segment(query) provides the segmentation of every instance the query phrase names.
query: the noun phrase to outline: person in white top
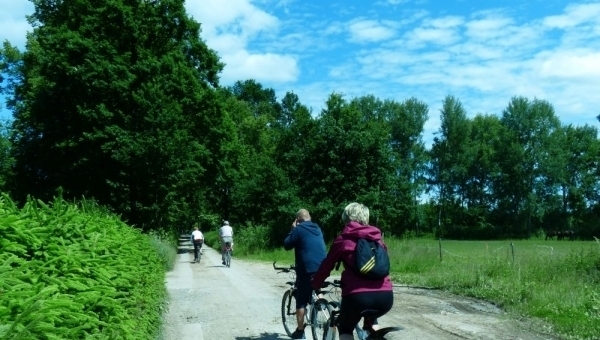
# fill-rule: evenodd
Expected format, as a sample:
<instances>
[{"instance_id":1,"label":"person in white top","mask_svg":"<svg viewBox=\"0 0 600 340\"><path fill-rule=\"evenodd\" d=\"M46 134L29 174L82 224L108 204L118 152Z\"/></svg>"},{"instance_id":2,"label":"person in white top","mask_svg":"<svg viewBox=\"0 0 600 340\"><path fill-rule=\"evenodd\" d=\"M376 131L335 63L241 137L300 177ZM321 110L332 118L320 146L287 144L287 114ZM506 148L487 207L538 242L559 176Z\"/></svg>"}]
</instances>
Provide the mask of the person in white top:
<instances>
[{"instance_id":1,"label":"person in white top","mask_svg":"<svg viewBox=\"0 0 600 340\"><path fill-rule=\"evenodd\" d=\"M191 235L191 241L194 246L194 262L199 262L201 253L201 249L203 244L204 238L202 233L197 226L196 228L195 226L194 230Z\"/></svg>"},{"instance_id":2,"label":"person in white top","mask_svg":"<svg viewBox=\"0 0 600 340\"><path fill-rule=\"evenodd\" d=\"M232 249L233 251L233 230L228 221L224 221L222 226L219 230L219 236L221 240L221 242L222 264L225 265L225 257L224 255L225 251L226 243L230 243Z\"/></svg>"}]
</instances>

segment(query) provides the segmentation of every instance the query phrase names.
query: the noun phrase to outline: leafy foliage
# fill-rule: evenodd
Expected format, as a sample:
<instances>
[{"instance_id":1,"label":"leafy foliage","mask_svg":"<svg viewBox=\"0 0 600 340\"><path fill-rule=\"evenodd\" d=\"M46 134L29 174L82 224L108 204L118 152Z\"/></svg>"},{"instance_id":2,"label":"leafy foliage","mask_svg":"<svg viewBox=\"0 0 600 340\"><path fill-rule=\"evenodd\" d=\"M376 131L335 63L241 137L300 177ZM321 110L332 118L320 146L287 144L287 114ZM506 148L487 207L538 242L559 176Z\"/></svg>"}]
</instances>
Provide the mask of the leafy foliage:
<instances>
[{"instance_id":1,"label":"leafy foliage","mask_svg":"<svg viewBox=\"0 0 600 340\"><path fill-rule=\"evenodd\" d=\"M129 222L147 230L177 223L190 223L194 217L191 213L204 202L206 191L190 191L214 180L207 166L214 161L207 141L223 139L214 129L221 126L219 108L213 88L218 85L218 73L222 67L215 52L209 49L199 37L200 25L187 15L183 0L145 1L66 1L34 0L35 12L29 19L35 28L27 38L27 51L18 54L10 45L5 45L3 53L9 80L6 90L10 97L8 105L14 112L13 153L16 162L15 173L19 189L15 191L16 198L22 202L28 193L43 200L49 200L57 187L63 187L66 198L94 197L101 204L111 206Z\"/></svg>"},{"instance_id":2,"label":"leafy foliage","mask_svg":"<svg viewBox=\"0 0 600 340\"><path fill-rule=\"evenodd\" d=\"M0 339L147 339L156 336L166 293L164 286L165 266L149 237L121 222L118 217L109 213L92 202L68 203L59 197L48 206L40 200L30 198L20 210L6 194L0 200L0 294Z\"/></svg>"}]
</instances>

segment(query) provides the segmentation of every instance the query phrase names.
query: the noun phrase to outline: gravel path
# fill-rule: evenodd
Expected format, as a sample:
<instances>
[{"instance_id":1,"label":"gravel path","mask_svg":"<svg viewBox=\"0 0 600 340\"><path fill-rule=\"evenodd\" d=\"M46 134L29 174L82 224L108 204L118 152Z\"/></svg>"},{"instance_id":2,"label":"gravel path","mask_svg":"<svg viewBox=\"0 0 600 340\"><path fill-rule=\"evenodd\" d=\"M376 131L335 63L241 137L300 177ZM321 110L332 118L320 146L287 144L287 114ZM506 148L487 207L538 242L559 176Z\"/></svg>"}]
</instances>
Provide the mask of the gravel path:
<instances>
[{"instance_id":1,"label":"gravel path","mask_svg":"<svg viewBox=\"0 0 600 340\"><path fill-rule=\"evenodd\" d=\"M163 340L251 340L289 339L284 332L280 316L281 297L287 286L285 282L290 278L285 274L277 274L270 264L232 259L231 268L222 267L220 253L207 247L199 264L192 263L193 258L192 247L186 236L180 240L179 253L175 269L168 273L166 283L170 298L168 312L164 315ZM480 340L555 340L560 339L541 331L545 329L542 324L528 320L514 320L492 304L436 291L411 288L398 286L395 290L395 301L393 310L379 320L382 326L401 325L405 330L388 334L388 339L449 340L461 339ZM307 339L311 339L310 330L306 330Z\"/></svg>"}]
</instances>

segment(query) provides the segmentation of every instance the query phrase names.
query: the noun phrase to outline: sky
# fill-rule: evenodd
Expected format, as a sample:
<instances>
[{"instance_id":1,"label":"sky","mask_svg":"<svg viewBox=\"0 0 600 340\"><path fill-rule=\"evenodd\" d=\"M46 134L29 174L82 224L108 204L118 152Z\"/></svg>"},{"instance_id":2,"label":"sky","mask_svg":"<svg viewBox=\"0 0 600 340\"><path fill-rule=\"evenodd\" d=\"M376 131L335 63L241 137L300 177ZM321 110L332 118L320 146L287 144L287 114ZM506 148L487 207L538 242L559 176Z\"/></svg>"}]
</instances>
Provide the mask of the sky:
<instances>
[{"instance_id":1,"label":"sky","mask_svg":"<svg viewBox=\"0 0 600 340\"><path fill-rule=\"evenodd\" d=\"M597 117L600 113L600 1L544 0L332 0L186 0L187 12L202 25L201 37L209 47L217 51L225 66L220 78L221 85L228 86L239 80L254 79L265 87L274 89L280 99L288 92L293 92L318 116L331 92L342 93L348 99L368 95L401 102L414 96L429 105L429 118L425 127L424 138L430 141L440 126L439 110L446 95L453 95L461 101L469 117L479 114L501 114L513 96L549 100L563 124L600 126ZM29 0L0 0L0 40L7 40L22 49L25 44L25 33L31 29L24 16L33 12L33 6ZM4 109L0 116L6 117L11 115Z\"/></svg>"}]
</instances>

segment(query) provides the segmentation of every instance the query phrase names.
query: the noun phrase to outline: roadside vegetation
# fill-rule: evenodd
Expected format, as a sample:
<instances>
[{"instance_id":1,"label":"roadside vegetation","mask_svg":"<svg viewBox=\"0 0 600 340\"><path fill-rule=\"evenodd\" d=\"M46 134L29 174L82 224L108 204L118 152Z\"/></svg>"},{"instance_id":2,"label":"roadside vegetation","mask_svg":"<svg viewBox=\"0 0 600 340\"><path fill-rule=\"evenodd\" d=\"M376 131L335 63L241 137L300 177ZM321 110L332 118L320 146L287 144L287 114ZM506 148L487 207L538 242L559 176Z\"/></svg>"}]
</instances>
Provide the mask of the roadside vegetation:
<instances>
[{"instance_id":1,"label":"roadside vegetation","mask_svg":"<svg viewBox=\"0 0 600 340\"><path fill-rule=\"evenodd\" d=\"M158 335L166 296L164 284L165 272L172 267L174 256L173 238L167 234L146 235L122 222L119 217L89 201L69 203L58 197L49 206L41 201L30 198L21 209L7 196L3 195L0 200L0 339L40 340L54 339L152 339Z\"/></svg>"}]
</instances>

